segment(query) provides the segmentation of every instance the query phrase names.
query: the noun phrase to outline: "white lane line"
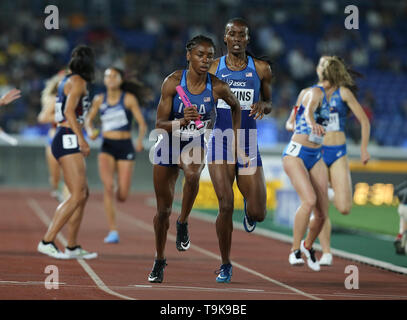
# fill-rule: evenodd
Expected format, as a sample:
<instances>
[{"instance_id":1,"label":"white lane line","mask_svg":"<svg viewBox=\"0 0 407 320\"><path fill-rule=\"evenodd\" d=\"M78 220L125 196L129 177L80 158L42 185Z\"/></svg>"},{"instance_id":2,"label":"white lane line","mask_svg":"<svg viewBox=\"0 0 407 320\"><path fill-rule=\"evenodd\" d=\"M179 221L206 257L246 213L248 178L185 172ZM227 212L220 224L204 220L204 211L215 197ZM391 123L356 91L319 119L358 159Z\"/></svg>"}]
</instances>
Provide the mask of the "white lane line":
<instances>
[{"instance_id":1,"label":"white lane line","mask_svg":"<svg viewBox=\"0 0 407 320\"><path fill-rule=\"evenodd\" d=\"M82 259L76 259L77 261L98 287L103 291L111 295L127 300L135 300L137 299L123 295L112 290L108 287L94 271L89 265L89 264ZM40 220L48 227L51 221L51 219L47 215L44 210L40 207L37 201L31 198L27 198L27 202L30 207ZM65 246L67 245L67 241L63 235L60 232L56 238Z\"/></svg>"},{"instance_id":2,"label":"white lane line","mask_svg":"<svg viewBox=\"0 0 407 320\"><path fill-rule=\"evenodd\" d=\"M265 290L257 289L235 288L213 288L203 287L181 286L177 286L159 285L155 286L149 285L139 285L135 284L137 285L130 285L130 287L144 288L159 289L171 289L180 290L201 291L208 291L229 292L241 292L254 293L265 292Z\"/></svg>"},{"instance_id":3,"label":"white lane line","mask_svg":"<svg viewBox=\"0 0 407 320\"><path fill-rule=\"evenodd\" d=\"M25 286L34 285L40 285L44 286L44 281L16 281L0 280L0 285L21 285ZM66 285L66 283L62 282L52 282L53 285Z\"/></svg>"},{"instance_id":4,"label":"white lane line","mask_svg":"<svg viewBox=\"0 0 407 320\"><path fill-rule=\"evenodd\" d=\"M394 272L403 274L407 274L407 268L394 265L390 263L378 260L364 256L347 252L339 249L331 248L331 252L336 256L361 263L380 268ZM263 236L291 244L293 237L279 233L262 228L260 226L256 228L255 233ZM193 209L191 213L191 217L201 220L214 223L216 221L216 217L204 212L197 210ZM241 223L233 222L234 229L245 230ZM321 244L314 243L314 248L321 251L322 249ZM153 202L149 199L149 203Z\"/></svg>"},{"instance_id":5,"label":"white lane line","mask_svg":"<svg viewBox=\"0 0 407 320\"><path fill-rule=\"evenodd\" d=\"M285 284L244 266L232 260L232 265L249 273L270 282L275 284L275 285L283 287L298 294L311 299L316 300L322 300L322 299ZM154 229L152 225L146 223L122 211L118 211L122 218L124 218L131 222L135 224L140 228L150 232L154 233ZM200 247L196 245L191 244L191 249L192 249L217 260L221 260L220 256ZM167 238L175 242L176 238L173 234L168 233Z\"/></svg>"}]
</instances>

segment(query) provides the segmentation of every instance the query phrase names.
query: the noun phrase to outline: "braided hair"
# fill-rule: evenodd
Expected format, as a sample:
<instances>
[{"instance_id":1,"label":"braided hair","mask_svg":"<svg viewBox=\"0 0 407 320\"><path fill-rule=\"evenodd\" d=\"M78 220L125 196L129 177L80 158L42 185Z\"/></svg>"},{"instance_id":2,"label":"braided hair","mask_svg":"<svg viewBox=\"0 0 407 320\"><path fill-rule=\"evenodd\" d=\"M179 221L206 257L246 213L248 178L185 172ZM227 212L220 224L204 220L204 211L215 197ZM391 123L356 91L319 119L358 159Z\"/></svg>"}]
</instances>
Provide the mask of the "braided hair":
<instances>
[{"instance_id":1,"label":"braided hair","mask_svg":"<svg viewBox=\"0 0 407 320\"><path fill-rule=\"evenodd\" d=\"M211 45L214 49L216 52L216 47L212 39L203 35L200 35L196 36L187 42L186 46L186 50L189 52L190 52L196 47L202 43L207 43Z\"/></svg>"}]
</instances>

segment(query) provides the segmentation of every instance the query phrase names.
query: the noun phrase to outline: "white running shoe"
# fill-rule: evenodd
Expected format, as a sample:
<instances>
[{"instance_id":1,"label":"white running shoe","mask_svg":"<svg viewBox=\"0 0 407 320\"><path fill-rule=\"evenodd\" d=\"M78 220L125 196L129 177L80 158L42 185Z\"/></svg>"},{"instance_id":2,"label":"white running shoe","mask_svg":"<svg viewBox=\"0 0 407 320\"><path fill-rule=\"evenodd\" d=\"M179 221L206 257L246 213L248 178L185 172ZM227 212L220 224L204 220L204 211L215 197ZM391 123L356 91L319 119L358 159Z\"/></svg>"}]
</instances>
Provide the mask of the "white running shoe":
<instances>
[{"instance_id":1,"label":"white running shoe","mask_svg":"<svg viewBox=\"0 0 407 320\"><path fill-rule=\"evenodd\" d=\"M319 265L322 266L331 266L333 262L333 257L331 253L323 253L319 261Z\"/></svg>"},{"instance_id":2,"label":"white running shoe","mask_svg":"<svg viewBox=\"0 0 407 320\"><path fill-rule=\"evenodd\" d=\"M67 255L68 259L92 259L97 258L98 254L95 252L89 252L81 248L81 246L76 246L76 248L72 250L67 248L65 248L65 254Z\"/></svg>"},{"instance_id":3,"label":"white running shoe","mask_svg":"<svg viewBox=\"0 0 407 320\"><path fill-rule=\"evenodd\" d=\"M294 266L297 265L302 265L306 262L302 259L301 255L301 251L298 249L299 250L292 251L289 256L289 263Z\"/></svg>"},{"instance_id":4,"label":"white running shoe","mask_svg":"<svg viewBox=\"0 0 407 320\"><path fill-rule=\"evenodd\" d=\"M37 251L41 253L57 259L68 259L68 256L64 253L59 250L53 242L46 244L43 243L43 241L40 241L37 247Z\"/></svg>"},{"instance_id":5,"label":"white running shoe","mask_svg":"<svg viewBox=\"0 0 407 320\"><path fill-rule=\"evenodd\" d=\"M305 255L307 259L307 263L310 268L315 271L320 271L320 266L318 261L315 257L315 252L313 248L309 249L311 250L306 249L304 244L306 240L302 240L301 243L300 248L301 252Z\"/></svg>"}]
</instances>

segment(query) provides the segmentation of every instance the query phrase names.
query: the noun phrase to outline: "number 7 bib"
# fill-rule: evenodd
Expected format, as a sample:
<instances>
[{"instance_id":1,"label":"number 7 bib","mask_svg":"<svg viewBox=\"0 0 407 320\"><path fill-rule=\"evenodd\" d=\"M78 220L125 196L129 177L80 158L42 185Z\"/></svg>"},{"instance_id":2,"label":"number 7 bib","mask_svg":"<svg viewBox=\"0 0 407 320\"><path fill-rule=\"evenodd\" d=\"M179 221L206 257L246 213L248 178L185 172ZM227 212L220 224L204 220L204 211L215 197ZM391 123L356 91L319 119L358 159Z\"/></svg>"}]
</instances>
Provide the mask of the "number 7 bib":
<instances>
[{"instance_id":1,"label":"number 7 bib","mask_svg":"<svg viewBox=\"0 0 407 320\"><path fill-rule=\"evenodd\" d=\"M297 157L299 155L302 145L296 142L292 141L291 140L287 147L286 152L286 154L292 156Z\"/></svg>"}]
</instances>

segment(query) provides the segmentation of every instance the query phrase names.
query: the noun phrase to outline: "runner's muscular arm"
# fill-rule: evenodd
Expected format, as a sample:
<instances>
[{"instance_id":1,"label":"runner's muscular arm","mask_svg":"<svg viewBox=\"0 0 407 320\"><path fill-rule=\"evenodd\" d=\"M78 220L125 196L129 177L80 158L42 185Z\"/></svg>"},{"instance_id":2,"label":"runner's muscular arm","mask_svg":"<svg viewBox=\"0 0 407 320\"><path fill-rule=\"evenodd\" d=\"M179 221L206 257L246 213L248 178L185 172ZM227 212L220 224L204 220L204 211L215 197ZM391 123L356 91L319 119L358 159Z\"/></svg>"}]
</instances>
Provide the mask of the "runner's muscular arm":
<instances>
[{"instance_id":1,"label":"runner's muscular arm","mask_svg":"<svg viewBox=\"0 0 407 320\"><path fill-rule=\"evenodd\" d=\"M295 124L294 111L294 107L291 112L289 117L286 123L285 127L287 131L293 131L294 129ZM305 88L307 89L302 89L300 93L297 98L297 100L295 106L298 107L299 107L301 103L306 92L309 88Z\"/></svg>"},{"instance_id":2,"label":"runner's muscular arm","mask_svg":"<svg viewBox=\"0 0 407 320\"><path fill-rule=\"evenodd\" d=\"M93 127L93 121L97 114L103 101L103 96L104 95L100 94L96 96L95 96L92 102L92 104L88 114L85 120L85 128L89 137L93 140L97 138L98 134L97 130Z\"/></svg>"},{"instance_id":3,"label":"runner's muscular arm","mask_svg":"<svg viewBox=\"0 0 407 320\"><path fill-rule=\"evenodd\" d=\"M260 94L261 100L251 106L252 110L250 112L249 116L254 116L254 119L262 119L265 114L269 114L272 110L271 93L272 71L270 65L265 61L255 60L255 66L261 81L260 90Z\"/></svg>"},{"instance_id":4,"label":"runner's muscular arm","mask_svg":"<svg viewBox=\"0 0 407 320\"><path fill-rule=\"evenodd\" d=\"M135 95L127 93L124 100L125 106L128 106L137 122L139 127L139 132L136 144L136 151L139 152L143 150L143 140L145 136L147 130L147 126L143 115L140 109L138 100Z\"/></svg>"},{"instance_id":5,"label":"runner's muscular arm","mask_svg":"<svg viewBox=\"0 0 407 320\"><path fill-rule=\"evenodd\" d=\"M312 129L313 133L321 136L325 134L325 130L323 126L317 123L316 122L314 118L314 113L317 108L318 108L319 104L322 99L323 95L322 91L318 88L313 88L307 92L304 98L304 103L305 109L304 111L305 119L307 123Z\"/></svg>"},{"instance_id":6,"label":"runner's muscular arm","mask_svg":"<svg viewBox=\"0 0 407 320\"><path fill-rule=\"evenodd\" d=\"M349 89L344 87L340 87L340 94L342 98L347 104L357 118L361 125L361 160L363 164L367 164L370 159L370 155L367 150L368 145L370 137L370 123L368 118L366 114L354 95Z\"/></svg>"},{"instance_id":7,"label":"runner's muscular arm","mask_svg":"<svg viewBox=\"0 0 407 320\"><path fill-rule=\"evenodd\" d=\"M286 122L285 127L287 131L294 131L295 121L294 115L295 111L295 107L293 108L292 109L290 115Z\"/></svg>"},{"instance_id":8,"label":"runner's muscular arm","mask_svg":"<svg viewBox=\"0 0 407 320\"><path fill-rule=\"evenodd\" d=\"M170 115L172 109L173 99L176 94L176 87L179 83L180 79L180 73L176 71L165 79L162 85L161 92L160 100L157 108L156 123L156 129L163 129L168 132L172 132L173 126L179 127L186 126L191 120L195 121L200 117L196 109L192 107L184 109L184 118L173 120L169 120Z\"/></svg>"}]
</instances>

